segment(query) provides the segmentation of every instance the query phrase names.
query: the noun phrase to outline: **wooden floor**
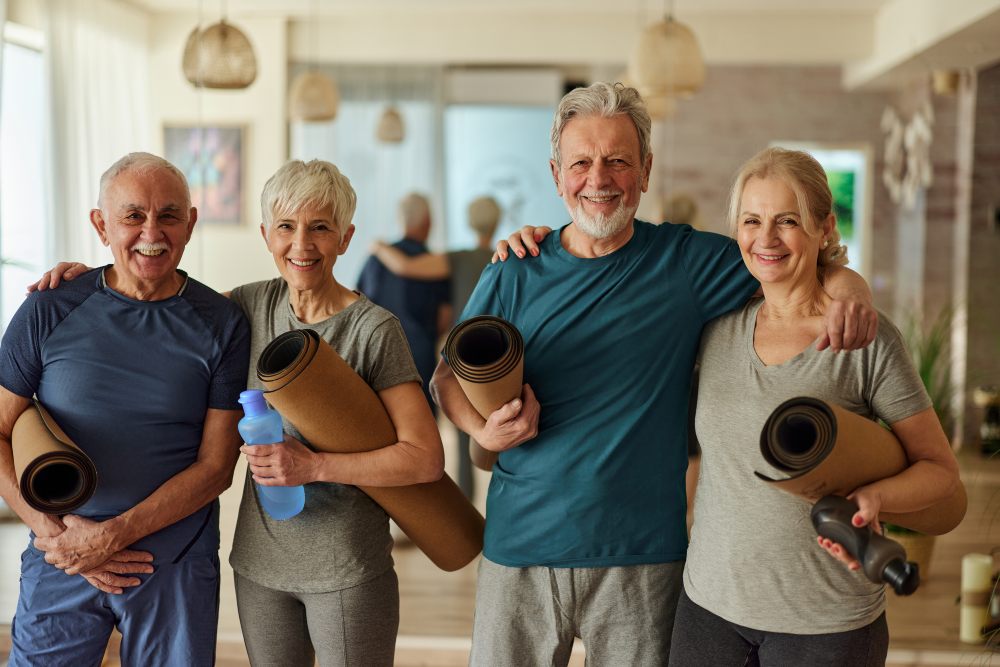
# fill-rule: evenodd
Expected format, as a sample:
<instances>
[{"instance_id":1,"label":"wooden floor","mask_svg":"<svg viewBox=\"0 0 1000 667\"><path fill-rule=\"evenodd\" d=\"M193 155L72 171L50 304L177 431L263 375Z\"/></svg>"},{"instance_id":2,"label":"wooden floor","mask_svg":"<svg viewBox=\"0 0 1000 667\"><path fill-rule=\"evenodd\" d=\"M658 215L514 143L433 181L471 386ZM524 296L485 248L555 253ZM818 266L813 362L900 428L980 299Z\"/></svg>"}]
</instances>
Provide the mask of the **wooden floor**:
<instances>
[{"instance_id":1,"label":"wooden floor","mask_svg":"<svg viewBox=\"0 0 1000 667\"><path fill-rule=\"evenodd\" d=\"M958 639L960 564L963 555L970 552L988 553L1000 544L1000 461L985 461L977 456L962 456L963 476L969 492L970 510L962 524L955 532L937 539L930 574L915 595L905 598L891 596L888 613L891 640L889 666L931 665L961 667L1000 665L1000 655L982 646L962 644ZM404 543L397 546L394 552L401 590L401 619L396 664L400 667L449 667L467 664L474 598L476 563L454 573L439 572L417 549ZM24 527L16 523L0 524L0 619L10 619L16 602L19 557L27 534ZM248 666L240 634L230 576L224 577L218 665L226 667ZM9 626L0 626L0 657L7 647ZM582 647L577 646L572 663L575 667L584 665ZM106 665L117 665L111 650Z\"/></svg>"}]
</instances>

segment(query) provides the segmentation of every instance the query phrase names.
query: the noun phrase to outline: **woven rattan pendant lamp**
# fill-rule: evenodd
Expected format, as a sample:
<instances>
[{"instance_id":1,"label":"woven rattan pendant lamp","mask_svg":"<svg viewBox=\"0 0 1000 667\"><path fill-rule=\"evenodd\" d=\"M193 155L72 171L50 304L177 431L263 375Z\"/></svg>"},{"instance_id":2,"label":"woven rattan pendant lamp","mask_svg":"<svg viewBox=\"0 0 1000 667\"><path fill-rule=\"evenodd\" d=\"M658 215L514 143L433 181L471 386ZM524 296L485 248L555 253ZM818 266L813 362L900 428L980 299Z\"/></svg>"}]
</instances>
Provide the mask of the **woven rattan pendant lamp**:
<instances>
[{"instance_id":1,"label":"woven rattan pendant lamp","mask_svg":"<svg viewBox=\"0 0 1000 667\"><path fill-rule=\"evenodd\" d=\"M223 4L221 20L202 29L200 25L195 27L187 39L182 60L182 67L185 77L193 86L215 89L243 89L252 84L257 75L257 63L253 48L247 36L233 25L227 22L225 8Z\"/></svg>"},{"instance_id":2,"label":"woven rattan pendant lamp","mask_svg":"<svg viewBox=\"0 0 1000 667\"><path fill-rule=\"evenodd\" d=\"M396 106L390 105L383 111L376 128L376 137L380 142L387 143L401 143L405 137L405 126L403 118Z\"/></svg>"},{"instance_id":3,"label":"woven rattan pendant lamp","mask_svg":"<svg viewBox=\"0 0 1000 667\"><path fill-rule=\"evenodd\" d=\"M321 122L334 120L338 112L340 97L336 84L332 78L319 71L314 65L310 69L297 75L290 85L288 105L289 118L294 121ZM311 7L312 54L314 59L318 56L318 11L314 0Z\"/></svg>"},{"instance_id":4,"label":"woven rattan pendant lamp","mask_svg":"<svg viewBox=\"0 0 1000 667\"><path fill-rule=\"evenodd\" d=\"M651 95L671 97L689 97L702 88L705 76L705 66L696 38L690 28L674 19L671 7L665 19L645 27L637 41L628 66L629 77L641 91Z\"/></svg>"}]
</instances>

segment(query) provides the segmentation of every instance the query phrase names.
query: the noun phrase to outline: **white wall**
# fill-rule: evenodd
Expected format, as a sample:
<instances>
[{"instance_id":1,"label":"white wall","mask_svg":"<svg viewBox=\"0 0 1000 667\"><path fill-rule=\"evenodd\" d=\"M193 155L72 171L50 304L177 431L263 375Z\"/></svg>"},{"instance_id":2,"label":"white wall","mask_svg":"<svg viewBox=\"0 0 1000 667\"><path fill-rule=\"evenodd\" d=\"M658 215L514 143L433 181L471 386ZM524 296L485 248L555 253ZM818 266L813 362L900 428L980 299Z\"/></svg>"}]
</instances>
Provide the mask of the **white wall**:
<instances>
[{"instance_id":1,"label":"white wall","mask_svg":"<svg viewBox=\"0 0 1000 667\"><path fill-rule=\"evenodd\" d=\"M243 222L238 225L198 225L181 266L197 279L222 292L248 282L277 276L277 271L259 233L260 216L259 195L267 179L287 158L286 82L287 76L287 45L285 21L281 18L257 18L232 21L250 38L258 60L258 79L244 91L197 90L184 78L181 68L181 57L187 37L198 21L194 15L156 15L152 20L150 82L155 146L162 152L162 128L164 124L239 124L245 128L244 143Z\"/></svg>"}]
</instances>

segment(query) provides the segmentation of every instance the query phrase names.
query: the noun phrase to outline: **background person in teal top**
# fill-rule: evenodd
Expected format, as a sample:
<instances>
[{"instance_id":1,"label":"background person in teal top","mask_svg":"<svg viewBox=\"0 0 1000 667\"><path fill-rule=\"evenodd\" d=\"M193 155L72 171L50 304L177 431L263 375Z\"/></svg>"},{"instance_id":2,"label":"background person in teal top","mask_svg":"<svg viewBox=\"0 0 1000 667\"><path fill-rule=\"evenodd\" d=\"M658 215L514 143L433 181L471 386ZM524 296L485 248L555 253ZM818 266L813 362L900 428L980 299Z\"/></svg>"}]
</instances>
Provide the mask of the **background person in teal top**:
<instances>
[{"instance_id":1,"label":"background person in teal top","mask_svg":"<svg viewBox=\"0 0 1000 667\"><path fill-rule=\"evenodd\" d=\"M642 192L646 190L652 157L649 151L650 120L638 92L622 86L600 83L569 93L560 104L553 127L553 177L573 221L545 239L536 258L487 267L462 316L493 314L515 323L525 338L525 384L522 396L483 420L468 402L444 361L434 374L433 389L446 414L486 449L500 453L488 493L486 539L478 582L472 665L566 664L574 636L582 637L591 665L665 665L686 547L684 481L690 376L703 324L745 303L759 286L743 267L738 247L725 237L672 225L655 226L633 219ZM847 287L865 292L863 281L850 274Z\"/></svg>"}]
</instances>

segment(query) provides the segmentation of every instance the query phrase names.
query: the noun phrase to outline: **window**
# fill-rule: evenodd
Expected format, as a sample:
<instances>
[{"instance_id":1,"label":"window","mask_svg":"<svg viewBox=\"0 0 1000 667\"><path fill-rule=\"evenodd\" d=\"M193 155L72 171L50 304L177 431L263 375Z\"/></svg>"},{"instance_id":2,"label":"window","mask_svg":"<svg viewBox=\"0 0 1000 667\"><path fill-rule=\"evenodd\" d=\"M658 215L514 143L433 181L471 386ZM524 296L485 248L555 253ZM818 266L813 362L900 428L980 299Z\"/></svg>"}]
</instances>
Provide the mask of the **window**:
<instances>
[{"instance_id":1,"label":"window","mask_svg":"<svg viewBox=\"0 0 1000 667\"><path fill-rule=\"evenodd\" d=\"M871 263L872 213L871 148L866 146L843 146L811 143L775 142L776 146L808 152L823 166L834 198L834 213L837 219L837 228L841 235L841 243L847 247L848 266L863 276L870 282L872 278Z\"/></svg>"},{"instance_id":2,"label":"window","mask_svg":"<svg viewBox=\"0 0 1000 667\"><path fill-rule=\"evenodd\" d=\"M46 166L44 71L43 57L40 48L4 40L0 97L0 319L0 326L5 327L24 299L25 285L50 263L47 245L49 239L45 171Z\"/></svg>"},{"instance_id":3,"label":"window","mask_svg":"<svg viewBox=\"0 0 1000 667\"><path fill-rule=\"evenodd\" d=\"M569 222L569 215L556 192L549 166L549 138L553 109L547 106L476 105L459 104L448 106L445 116L447 234L448 248L459 249L475 247L477 240L467 225L467 206L478 196L492 196L499 204L503 213L495 238L504 238L526 224L557 226Z\"/></svg>"}]
</instances>

